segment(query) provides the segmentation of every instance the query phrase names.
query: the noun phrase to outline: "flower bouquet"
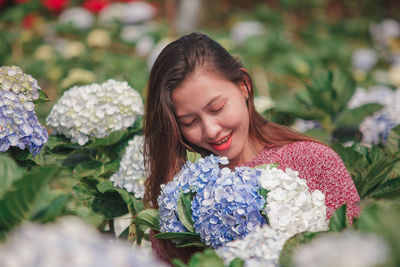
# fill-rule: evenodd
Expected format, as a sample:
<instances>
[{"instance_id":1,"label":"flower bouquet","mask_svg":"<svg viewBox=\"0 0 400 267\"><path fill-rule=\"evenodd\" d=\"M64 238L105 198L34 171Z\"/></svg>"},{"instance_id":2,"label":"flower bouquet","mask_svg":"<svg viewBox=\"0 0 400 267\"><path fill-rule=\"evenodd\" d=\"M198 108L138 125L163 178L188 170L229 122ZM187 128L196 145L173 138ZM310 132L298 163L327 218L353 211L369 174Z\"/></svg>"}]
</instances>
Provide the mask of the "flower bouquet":
<instances>
[{"instance_id":1,"label":"flower bouquet","mask_svg":"<svg viewBox=\"0 0 400 267\"><path fill-rule=\"evenodd\" d=\"M237 167L233 170L226 167L219 167L228 163L227 158L210 155L203 158L196 156L188 155L198 160L188 161L170 183L161 186L161 193L158 199L159 209L139 214L136 220L137 224L146 223L146 216L152 214L155 219L148 225L161 232L154 237L162 239L171 239L178 247L197 246L214 248L219 255L227 262L236 257L241 257L244 261L253 260L262 263L277 263L279 254L285 241L290 237L298 233L308 231L322 231L328 229L324 194L317 190L310 192L305 180L300 178L297 172L290 169L282 170L278 169L276 165L263 165L255 168L245 167Z\"/></svg>"}]
</instances>

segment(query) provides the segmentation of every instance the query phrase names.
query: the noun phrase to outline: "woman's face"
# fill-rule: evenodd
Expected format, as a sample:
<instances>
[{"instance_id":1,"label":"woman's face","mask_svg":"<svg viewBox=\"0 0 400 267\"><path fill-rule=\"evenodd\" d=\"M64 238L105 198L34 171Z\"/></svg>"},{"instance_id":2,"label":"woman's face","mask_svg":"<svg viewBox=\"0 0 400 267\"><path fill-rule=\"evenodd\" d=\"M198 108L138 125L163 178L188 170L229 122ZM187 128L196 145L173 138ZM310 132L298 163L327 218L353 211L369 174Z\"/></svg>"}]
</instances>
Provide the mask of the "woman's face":
<instances>
[{"instance_id":1,"label":"woman's face","mask_svg":"<svg viewBox=\"0 0 400 267\"><path fill-rule=\"evenodd\" d=\"M235 165L252 159L258 152L255 145L249 138L249 114L246 103L246 98L248 95L244 82L239 86L212 73L200 70L184 82L172 92L172 99L175 109L175 115L180 126L181 132L186 139L193 144L208 150L214 154L222 156L227 156L231 163Z\"/></svg>"}]
</instances>

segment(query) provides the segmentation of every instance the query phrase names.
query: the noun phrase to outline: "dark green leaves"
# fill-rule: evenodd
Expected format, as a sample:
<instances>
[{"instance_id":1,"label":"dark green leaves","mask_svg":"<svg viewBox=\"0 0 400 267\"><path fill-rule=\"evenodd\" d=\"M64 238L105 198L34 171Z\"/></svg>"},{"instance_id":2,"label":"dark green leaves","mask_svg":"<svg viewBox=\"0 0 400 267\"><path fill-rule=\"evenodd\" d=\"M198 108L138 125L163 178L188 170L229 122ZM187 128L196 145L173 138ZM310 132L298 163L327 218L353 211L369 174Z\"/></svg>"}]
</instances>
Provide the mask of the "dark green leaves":
<instances>
[{"instance_id":1,"label":"dark green leaves","mask_svg":"<svg viewBox=\"0 0 400 267\"><path fill-rule=\"evenodd\" d=\"M346 205L344 205L337 209L331 217L329 223L329 230L332 231L341 231L348 227L349 227L348 218L346 209Z\"/></svg>"},{"instance_id":2,"label":"dark green leaves","mask_svg":"<svg viewBox=\"0 0 400 267\"><path fill-rule=\"evenodd\" d=\"M160 216L159 218L159 213L157 209L146 209L137 214L136 218L134 220L134 224L139 225L144 225L154 230L159 231L160 227L159 224Z\"/></svg>"},{"instance_id":3,"label":"dark green leaves","mask_svg":"<svg viewBox=\"0 0 400 267\"><path fill-rule=\"evenodd\" d=\"M36 169L13 183L12 190L10 190L5 193L0 201L0 231L7 231L30 217L36 201L40 196L43 190L47 187L49 182L58 172L58 168L54 166L47 166Z\"/></svg>"},{"instance_id":4,"label":"dark green leaves","mask_svg":"<svg viewBox=\"0 0 400 267\"><path fill-rule=\"evenodd\" d=\"M24 174L23 170L19 167L17 165L12 159L2 154L0 154L0 199L2 199L3 195L11 189L13 183L20 179L23 175Z\"/></svg>"},{"instance_id":5,"label":"dark green leaves","mask_svg":"<svg viewBox=\"0 0 400 267\"><path fill-rule=\"evenodd\" d=\"M179 198L178 197L177 208L178 216L180 221L185 227L189 232L195 232L195 230L193 226L194 223L192 219L191 202L193 198L193 194L189 193L185 194L182 191Z\"/></svg>"},{"instance_id":6,"label":"dark green leaves","mask_svg":"<svg viewBox=\"0 0 400 267\"><path fill-rule=\"evenodd\" d=\"M173 260L172 264L176 267L201 267L206 266L219 267L223 267L225 266L223 260L216 254L214 250L210 249L206 249L202 252L196 252L190 259L187 265L180 260L178 259ZM243 266L243 262L239 260L235 260L234 263L230 264L229 267L239 267Z\"/></svg>"}]
</instances>

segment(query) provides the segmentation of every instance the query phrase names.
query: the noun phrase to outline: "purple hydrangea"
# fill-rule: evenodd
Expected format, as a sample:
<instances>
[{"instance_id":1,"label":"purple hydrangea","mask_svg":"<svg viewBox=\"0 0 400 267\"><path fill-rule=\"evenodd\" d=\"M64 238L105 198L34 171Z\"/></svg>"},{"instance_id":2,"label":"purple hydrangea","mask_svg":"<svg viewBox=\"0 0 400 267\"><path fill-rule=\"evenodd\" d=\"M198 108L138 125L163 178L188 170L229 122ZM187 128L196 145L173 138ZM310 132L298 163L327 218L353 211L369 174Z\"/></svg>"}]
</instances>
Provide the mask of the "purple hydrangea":
<instances>
[{"instance_id":1,"label":"purple hydrangea","mask_svg":"<svg viewBox=\"0 0 400 267\"><path fill-rule=\"evenodd\" d=\"M27 97L22 94L18 95L10 91L0 91L0 151L3 152L7 151L12 146L17 147L23 150L28 147L30 152L35 156L39 153L44 143L47 143L48 135L46 128L39 123L34 111L34 104L27 99Z\"/></svg>"},{"instance_id":2,"label":"purple hydrangea","mask_svg":"<svg viewBox=\"0 0 400 267\"><path fill-rule=\"evenodd\" d=\"M160 217L160 228L161 232L187 232L187 230L179 220L177 212L177 205L178 199L181 193L200 192L206 187L207 183L214 181L217 179L220 172L219 164L227 164L228 162L227 158L210 155L193 163L189 161L183 166L181 171L173 178L173 180L166 184L161 186L161 192L158 201Z\"/></svg>"},{"instance_id":3,"label":"purple hydrangea","mask_svg":"<svg viewBox=\"0 0 400 267\"><path fill-rule=\"evenodd\" d=\"M259 170L246 167L239 167L233 172L228 168L221 169L220 174L215 181L207 183L206 187L202 190L198 191L192 202L192 215L195 230L206 245L216 248L230 241L242 238L252 231L255 227L263 225L267 222L260 212L264 205L266 200L260 195L258 191L260 187L258 176L262 175Z\"/></svg>"}]
</instances>

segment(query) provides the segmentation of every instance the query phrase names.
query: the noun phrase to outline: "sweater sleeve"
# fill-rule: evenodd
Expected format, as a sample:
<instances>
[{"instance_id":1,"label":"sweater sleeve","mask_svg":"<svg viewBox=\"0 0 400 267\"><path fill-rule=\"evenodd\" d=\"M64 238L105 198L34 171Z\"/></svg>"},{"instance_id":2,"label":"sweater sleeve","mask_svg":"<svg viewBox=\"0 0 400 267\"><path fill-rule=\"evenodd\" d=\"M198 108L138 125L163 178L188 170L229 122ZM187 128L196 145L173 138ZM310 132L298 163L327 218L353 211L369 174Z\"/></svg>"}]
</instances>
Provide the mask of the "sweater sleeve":
<instances>
[{"instance_id":1,"label":"sweater sleeve","mask_svg":"<svg viewBox=\"0 0 400 267\"><path fill-rule=\"evenodd\" d=\"M344 164L341 159L333 149L325 145L313 142L297 142L290 145L290 149L286 152L291 155L283 156L283 159L287 158L291 159L290 164L283 164L299 172L299 176L307 180L307 184L312 192L317 189L326 195L327 218L330 218L335 211L345 203L347 206L348 221L352 223L353 218L358 216L360 212L358 204L360 200L359 196L353 181Z\"/></svg>"}]
</instances>

